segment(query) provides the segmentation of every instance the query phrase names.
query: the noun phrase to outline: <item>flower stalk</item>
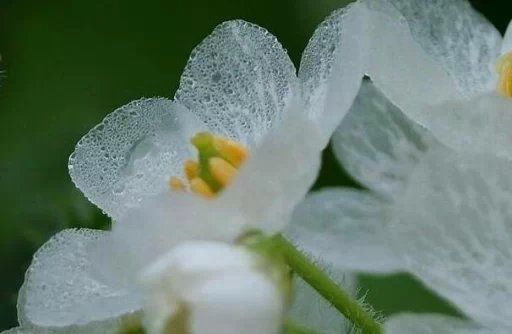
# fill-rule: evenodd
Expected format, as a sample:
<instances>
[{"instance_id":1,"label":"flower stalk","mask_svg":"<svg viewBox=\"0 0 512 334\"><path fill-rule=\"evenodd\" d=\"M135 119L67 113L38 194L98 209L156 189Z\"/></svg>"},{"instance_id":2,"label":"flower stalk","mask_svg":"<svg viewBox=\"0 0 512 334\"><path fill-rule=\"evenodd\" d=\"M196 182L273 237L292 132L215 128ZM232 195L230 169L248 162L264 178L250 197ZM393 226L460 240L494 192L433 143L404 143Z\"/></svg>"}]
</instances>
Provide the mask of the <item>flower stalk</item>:
<instances>
[{"instance_id":1,"label":"flower stalk","mask_svg":"<svg viewBox=\"0 0 512 334\"><path fill-rule=\"evenodd\" d=\"M328 275L317 266L304 254L300 251L289 241L280 234L273 238L275 243L280 249L287 263L294 272L310 285L323 297L348 319L351 321L366 334L382 334L383 330L380 324L366 308L341 287L336 284ZM301 333L300 331L294 333Z\"/></svg>"}]
</instances>

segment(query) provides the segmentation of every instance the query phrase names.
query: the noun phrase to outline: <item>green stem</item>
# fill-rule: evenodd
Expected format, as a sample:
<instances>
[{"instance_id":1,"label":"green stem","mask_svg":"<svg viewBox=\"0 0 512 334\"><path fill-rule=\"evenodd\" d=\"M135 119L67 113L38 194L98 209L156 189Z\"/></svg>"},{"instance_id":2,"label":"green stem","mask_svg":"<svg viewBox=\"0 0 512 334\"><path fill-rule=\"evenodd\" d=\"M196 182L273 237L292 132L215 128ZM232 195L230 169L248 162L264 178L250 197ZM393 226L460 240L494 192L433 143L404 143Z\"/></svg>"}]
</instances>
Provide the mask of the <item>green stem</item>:
<instances>
[{"instance_id":1,"label":"green stem","mask_svg":"<svg viewBox=\"0 0 512 334\"><path fill-rule=\"evenodd\" d=\"M280 234L273 239L284 255L286 261L290 268L310 285L323 297L347 318L350 320L366 334L383 334L382 328L378 321L373 318L372 314L365 309L361 304L339 286L323 271L319 268L291 243Z\"/></svg>"},{"instance_id":2,"label":"green stem","mask_svg":"<svg viewBox=\"0 0 512 334\"><path fill-rule=\"evenodd\" d=\"M284 333L287 334L321 334L318 332L313 330L297 324L290 320L289 320L285 322L284 327Z\"/></svg>"}]
</instances>

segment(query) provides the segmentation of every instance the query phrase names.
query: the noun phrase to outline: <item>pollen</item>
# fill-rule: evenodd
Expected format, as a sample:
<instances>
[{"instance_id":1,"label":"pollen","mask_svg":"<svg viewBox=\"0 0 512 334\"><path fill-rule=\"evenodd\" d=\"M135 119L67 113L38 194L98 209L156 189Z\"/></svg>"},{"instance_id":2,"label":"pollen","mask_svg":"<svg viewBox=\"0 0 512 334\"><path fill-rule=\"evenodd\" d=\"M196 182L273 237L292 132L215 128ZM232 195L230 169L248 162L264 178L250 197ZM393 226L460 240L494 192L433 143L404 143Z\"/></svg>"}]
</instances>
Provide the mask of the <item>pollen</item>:
<instances>
[{"instance_id":1,"label":"pollen","mask_svg":"<svg viewBox=\"0 0 512 334\"><path fill-rule=\"evenodd\" d=\"M191 191L206 198L211 198L215 196L215 194L206 181L198 177L193 179L190 182L190 187Z\"/></svg>"},{"instance_id":2,"label":"pollen","mask_svg":"<svg viewBox=\"0 0 512 334\"><path fill-rule=\"evenodd\" d=\"M496 66L499 76L499 80L497 89L500 94L507 97L512 97L512 52L509 52L500 57L498 61Z\"/></svg>"},{"instance_id":3,"label":"pollen","mask_svg":"<svg viewBox=\"0 0 512 334\"><path fill-rule=\"evenodd\" d=\"M208 132L199 132L191 139L191 143L195 146L198 152L198 157L197 161L187 159L184 163L184 173L187 181L185 182L176 177L172 177L169 182L170 188L174 191L182 191L189 190L193 193L205 198L213 198L234 180L240 167L248 157L248 151L245 146L233 140L218 136Z\"/></svg>"},{"instance_id":4,"label":"pollen","mask_svg":"<svg viewBox=\"0 0 512 334\"><path fill-rule=\"evenodd\" d=\"M230 163L236 168L239 168L244 161L246 160L248 153L247 149L239 143L232 140L227 139L219 137L216 137L214 141L215 147L220 154Z\"/></svg>"},{"instance_id":5,"label":"pollen","mask_svg":"<svg viewBox=\"0 0 512 334\"><path fill-rule=\"evenodd\" d=\"M195 178L199 175L199 164L196 162L191 160L187 160L184 164L184 171L187 178L190 181Z\"/></svg>"},{"instance_id":6,"label":"pollen","mask_svg":"<svg viewBox=\"0 0 512 334\"><path fill-rule=\"evenodd\" d=\"M169 185L172 190L176 191L180 191L185 190L185 185L180 179L176 177L172 177L169 182Z\"/></svg>"},{"instance_id":7,"label":"pollen","mask_svg":"<svg viewBox=\"0 0 512 334\"><path fill-rule=\"evenodd\" d=\"M217 182L223 187L224 187L230 184L232 180L237 174L237 169L227 161L221 158L215 157L209 159L209 167L212 175Z\"/></svg>"}]
</instances>

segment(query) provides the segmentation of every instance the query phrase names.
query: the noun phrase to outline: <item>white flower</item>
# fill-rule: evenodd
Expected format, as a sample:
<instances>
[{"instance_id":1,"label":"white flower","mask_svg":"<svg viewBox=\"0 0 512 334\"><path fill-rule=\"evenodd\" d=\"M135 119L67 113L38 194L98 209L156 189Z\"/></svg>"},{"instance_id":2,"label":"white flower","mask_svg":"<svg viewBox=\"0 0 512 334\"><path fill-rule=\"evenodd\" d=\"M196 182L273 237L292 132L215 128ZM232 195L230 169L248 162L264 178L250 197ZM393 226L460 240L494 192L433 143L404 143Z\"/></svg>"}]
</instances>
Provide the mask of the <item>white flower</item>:
<instances>
[{"instance_id":1,"label":"white flower","mask_svg":"<svg viewBox=\"0 0 512 334\"><path fill-rule=\"evenodd\" d=\"M268 262L243 248L216 242L197 242L180 244L149 267L143 275L146 286L150 291L147 312L149 333L215 333L278 333L281 326L281 319L284 309L283 292L278 290L277 282L273 282L265 272Z\"/></svg>"},{"instance_id":2,"label":"white flower","mask_svg":"<svg viewBox=\"0 0 512 334\"><path fill-rule=\"evenodd\" d=\"M368 38L370 42L367 52L370 56L364 70L380 91L409 118L427 128L439 141L458 150L483 153L491 151L502 156L512 158L510 128L512 124L512 50L512 28L508 29L504 39L493 26L465 0L405 1L401 0L361 1L362 6L367 3L368 13L359 20L369 20Z\"/></svg>"},{"instance_id":3,"label":"white flower","mask_svg":"<svg viewBox=\"0 0 512 334\"><path fill-rule=\"evenodd\" d=\"M204 240L232 243L255 229L267 234L281 231L287 223L296 204L302 200L315 178L319 167L321 151L351 104L359 88L363 67L353 64L344 65L342 60L362 57L362 44L350 34L365 27L360 22L349 20L335 23L336 34L324 39L321 26L305 50L298 76L284 49L269 32L243 20L223 23L194 50L184 71L174 101L160 98L138 100L118 109L81 139L70 159L70 173L73 180L86 196L114 220L112 231L68 230L56 235L38 251L27 273L17 304L21 327L38 332L106 333L137 316L144 304L146 289L141 289L138 277L150 267L165 260L174 247L187 241ZM254 296L249 290L245 296L258 303L269 295ZM219 295L226 308L237 301ZM245 289L247 284L239 280L230 289ZM257 277L253 277L254 284L264 284ZM342 48L335 43L340 40L345 41Z\"/></svg>"},{"instance_id":4,"label":"white flower","mask_svg":"<svg viewBox=\"0 0 512 334\"><path fill-rule=\"evenodd\" d=\"M390 333L474 333L509 333L512 328L512 285L510 279L512 271L512 204L512 162L490 155L459 153L443 146L424 129L413 123L391 104L368 82L364 86L353 108L341 124L333 139L335 151L349 173L370 190L334 188L310 194L304 203L298 206L288 232L306 251L330 264L338 270L377 273L409 272L415 275L427 286L444 297L476 323L470 323L445 317L404 315L393 318L385 323Z\"/></svg>"},{"instance_id":5,"label":"white flower","mask_svg":"<svg viewBox=\"0 0 512 334\"><path fill-rule=\"evenodd\" d=\"M512 99L507 98L501 81L507 73L500 72L501 78L496 75L494 67L503 54L506 60L511 47L512 34L509 28L503 42L495 29L465 1L397 1L362 1L357 4L368 11L358 19L368 22L369 50L370 59L364 70L372 80L365 81L351 110L334 135L333 140L336 155L347 171L368 190L330 189L310 195L303 205L298 206L289 233L308 251L341 270L386 273L405 271L412 273L430 288L448 300L472 321L463 321L437 315L400 315L386 322L386 331L392 333L510 333L512 329L512 281L512 224L512 175L510 138Z\"/></svg>"}]
</instances>

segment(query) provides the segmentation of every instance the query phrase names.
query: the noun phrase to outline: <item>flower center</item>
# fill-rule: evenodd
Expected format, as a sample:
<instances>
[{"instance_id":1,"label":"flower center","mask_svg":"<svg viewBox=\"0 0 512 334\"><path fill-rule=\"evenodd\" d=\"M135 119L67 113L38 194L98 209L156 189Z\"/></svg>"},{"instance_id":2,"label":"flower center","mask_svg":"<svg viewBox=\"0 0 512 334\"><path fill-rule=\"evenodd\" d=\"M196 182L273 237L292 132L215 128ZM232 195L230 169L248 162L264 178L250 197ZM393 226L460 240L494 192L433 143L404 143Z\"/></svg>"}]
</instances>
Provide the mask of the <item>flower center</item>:
<instances>
[{"instance_id":1,"label":"flower center","mask_svg":"<svg viewBox=\"0 0 512 334\"><path fill-rule=\"evenodd\" d=\"M188 183L177 177L172 177L169 182L169 186L176 191L183 191L187 189L197 194L206 198L212 198L225 187L230 184L237 173L238 169L246 159L248 155L248 151L246 147L239 143L229 139L214 135L208 132L199 132L191 139L191 143L198 149L198 161L188 160L184 162L184 170Z\"/></svg>"},{"instance_id":2,"label":"flower center","mask_svg":"<svg viewBox=\"0 0 512 334\"><path fill-rule=\"evenodd\" d=\"M497 65L497 71L499 75L498 91L504 96L508 97L512 97L512 52L508 52L499 58Z\"/></svg>"}]
</instances>

